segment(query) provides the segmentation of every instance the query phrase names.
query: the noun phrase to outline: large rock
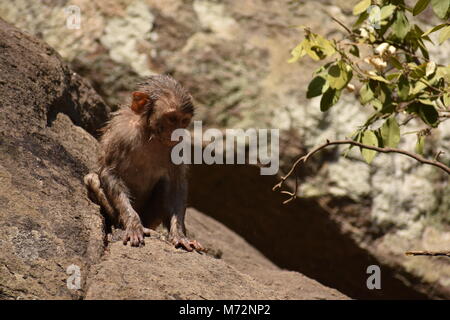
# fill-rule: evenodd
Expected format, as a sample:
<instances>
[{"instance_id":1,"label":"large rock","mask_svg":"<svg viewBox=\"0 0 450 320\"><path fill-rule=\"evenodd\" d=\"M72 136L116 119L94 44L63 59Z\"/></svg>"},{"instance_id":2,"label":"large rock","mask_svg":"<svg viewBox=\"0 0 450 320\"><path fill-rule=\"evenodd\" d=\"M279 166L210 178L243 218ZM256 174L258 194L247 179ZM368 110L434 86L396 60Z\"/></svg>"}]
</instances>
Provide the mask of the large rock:
<instances>
[{"instance_id":1,"label":"large rock","mask_svg":"<svg viewBox=\"0 0 450 320\"><path fill-rule=\"evenodd\" d=\"M134 248L123 246L122 241L114 242L109 246L102 262L91 268L91 275L87 285L86 299L249 299L347 299L347 297L335 290L326 287L296 272L284 271L277 267L240 237L217 221L190 208L187 213L187 226L195 238L208 248L213 255L190 253L177 249L162 239L147 240L144 248Z\"/></svg>"},{"instance_id":2,"label":"large rock","mask_svg":"<svg viewBox=\"0 0 450 320\"><path fill-rule=\"evenodd\" d=\"M75 263L85 274L92 264L98 261L103 251L103 235L102 220L95 205L87 200L82 183L82 177L95 160L96 141L89 133L72 123L83 123L84 127L92 132L106 120L108 108L90 86L64 64L58 53L41 41L21 32L0 19L0 227L0 297L32 299L37 298L80 298L84 291L70 291L65 284L67 267Z\"/></svg>"},{"instance_id":3,"label":"large rock","mask_svg":"<svg viewBox=\"0 0 450 320\"><path fill-rule=\"evenodd\" d=\"M210 249L211 254L187 253L158 238L148 239L144 248L125 247L119 242L108 243L99 207L88 200L81 178L95 165L97 141L76 123L93 133L105 120L109 110L92 88L64 64L57 53L47 45L0 20L0 234L0 299L224 299L348 299L346 296L298 273L281 270L237 235L216 221L193 210L189 212L188 227L201 242ZM75 274L77 266L81 280L79 289L68 287L77 283L68 278Z\"/></svg>"}]
</instances>

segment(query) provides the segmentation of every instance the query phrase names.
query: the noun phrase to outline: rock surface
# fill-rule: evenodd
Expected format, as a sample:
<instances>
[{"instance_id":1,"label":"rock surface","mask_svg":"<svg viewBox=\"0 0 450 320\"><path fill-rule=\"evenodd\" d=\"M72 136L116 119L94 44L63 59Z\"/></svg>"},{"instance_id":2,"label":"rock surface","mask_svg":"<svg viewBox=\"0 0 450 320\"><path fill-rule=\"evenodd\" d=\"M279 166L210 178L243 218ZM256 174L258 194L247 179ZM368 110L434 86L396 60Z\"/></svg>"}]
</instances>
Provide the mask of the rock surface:
<instances>
[{"instance_id":1,"label":"rock surface","mask_svg":"<svg viewBox=\"0 0 450 320\"><path fill-rule=\"evenodd\" d=\"M118 241L105 246L104 224L98 208L87 199L81 178L94 166L97 141L76 123L93 133L105 120L109 110L92 88L64 64L57 53L46 44L21 32L0 19L0 272L0 299L244 299L349 299L346 296L298 273L281 270L237 235L216 221L193 210L189 211L188 227L200 241L211 250L209 255L184 252L159 239L147 239L147 245L142 248L125 247ZM77 284L69 281L74 270L71 266L80 269L81 282L78 290L69 289L68 284Z\"/></svg>"},{"instance_id":2,"label":"rock surface","mask_svg":"<svg viewBox=\"0 0 450 320\"><path fill-rule=\"evenodd\" d=\"M101 257L103 250L102 220L95 205L88 201L81 181L83 175L94 162L96 140L84 130L74 125L69 117L92 132L106 119L108 108L90 86L68 68L54 50L44 43L17 30L0 19L0 231L0 298L41 299L50 298L79 299L84 292L72 292L65 287L66 269L70 264L77 264L84 273Z\"/></svg>"},{"instance_id":3,"label":"rock surface","mask_svg":"<svg viewBox=\"0 0 450 320\"><path fill-rule=\"evenodd\" d=\"M187 211L187 227L195 238L211 251L207 255L188 252L176 249L166 241L159 239L146 239L146 245L141 248L132 248L124 245L119 241L111 243L100 263L91 268L85 299L251 299L348 299L346 296L333 289L328 288L298 273L281 270L236 234L215 220L192 209Z\"/></svg>"}]
</instances>

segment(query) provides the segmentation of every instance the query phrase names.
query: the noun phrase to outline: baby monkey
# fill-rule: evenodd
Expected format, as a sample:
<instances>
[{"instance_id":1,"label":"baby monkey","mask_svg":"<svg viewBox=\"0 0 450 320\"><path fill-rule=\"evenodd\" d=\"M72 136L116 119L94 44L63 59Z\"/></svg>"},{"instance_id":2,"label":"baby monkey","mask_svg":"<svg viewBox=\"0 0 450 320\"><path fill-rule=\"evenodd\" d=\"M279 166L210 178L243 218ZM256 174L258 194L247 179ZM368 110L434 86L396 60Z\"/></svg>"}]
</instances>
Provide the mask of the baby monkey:
<instances>
[{"instance_id":1,"label":"baby monkey","mask_svg":"<svg viewBox=\"0 0 450 320\"><path fill-rule=\"evenodd\" d=\"M113 224L122 226L125 230L123 240L124 245L130 242L132 246L144 245L144 235L150 235L150 231L162 223L169 229L169 240L177 247L181 247L189 251L204 251L203 247L196 241L187 239L185 225L185 215L187 196L187 187L186 166L173 164L170 157L172 147L179 142L170 140L174 129L185 128L190 124L194 111L191 95L176 80L166 75L156 75L146 79L132 95L131 105L123 107L115 113L104 129L100 141L99 170L84 177L90 199L101 206Z\"/></svg>"}]
</instances>

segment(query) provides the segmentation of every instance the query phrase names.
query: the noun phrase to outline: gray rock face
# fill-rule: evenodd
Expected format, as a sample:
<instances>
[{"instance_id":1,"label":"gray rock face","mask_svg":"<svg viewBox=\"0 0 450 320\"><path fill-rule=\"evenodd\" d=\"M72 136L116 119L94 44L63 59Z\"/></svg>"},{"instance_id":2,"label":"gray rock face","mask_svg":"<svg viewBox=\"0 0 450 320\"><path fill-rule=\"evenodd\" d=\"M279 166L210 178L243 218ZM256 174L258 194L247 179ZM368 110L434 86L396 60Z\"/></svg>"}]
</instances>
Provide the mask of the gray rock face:
<instances>
[{"instance_id":1,"label":"gray rock face","mask_svg":"<svg viewBox=\"0 0 450 320\"><path fill-rule=\"evenodd\" d=\"M106 245L103 220L98 207L88 200L81 179L95 163L97 142L84 128L92 133L106 120L109 109L91 87L64 64L57 53L46 44L20 31L0 19L0 249L0 299L255 299L349 299L346 296L298 273L280 270L241 238L216 221L193 210L189 212L188 228L211 250L209 255L184 252L157 238L148 239L145 248L131 248L116 242ZM81 275L81 281L77 283L72 276Z\"/></svg>"}]
</instances>

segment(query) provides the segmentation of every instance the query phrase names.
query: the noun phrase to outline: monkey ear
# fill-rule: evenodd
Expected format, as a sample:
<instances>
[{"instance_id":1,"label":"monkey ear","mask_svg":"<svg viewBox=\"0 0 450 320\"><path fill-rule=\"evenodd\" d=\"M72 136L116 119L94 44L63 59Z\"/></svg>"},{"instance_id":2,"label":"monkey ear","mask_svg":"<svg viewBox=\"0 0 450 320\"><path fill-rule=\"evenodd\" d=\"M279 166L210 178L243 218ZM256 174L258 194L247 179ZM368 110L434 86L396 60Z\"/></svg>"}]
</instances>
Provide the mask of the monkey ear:
<instances>
[{"instance_id":1,"label":"monkey ear","mask_svg":"<svg viewBox=\"0 0 450 320\"><path fill-rule=\"evenodd\" d=\"M136 113L141 113L144 111L144 107L149 103L150 99L149 95L146 93L138 91L134 91L136 92L132 92L132 100L131 109Z\"/></svg>"}]
</instances>

